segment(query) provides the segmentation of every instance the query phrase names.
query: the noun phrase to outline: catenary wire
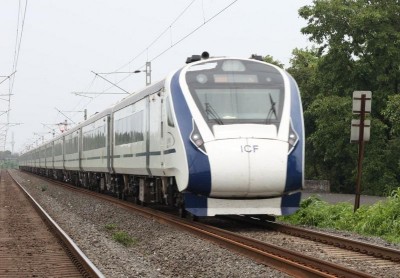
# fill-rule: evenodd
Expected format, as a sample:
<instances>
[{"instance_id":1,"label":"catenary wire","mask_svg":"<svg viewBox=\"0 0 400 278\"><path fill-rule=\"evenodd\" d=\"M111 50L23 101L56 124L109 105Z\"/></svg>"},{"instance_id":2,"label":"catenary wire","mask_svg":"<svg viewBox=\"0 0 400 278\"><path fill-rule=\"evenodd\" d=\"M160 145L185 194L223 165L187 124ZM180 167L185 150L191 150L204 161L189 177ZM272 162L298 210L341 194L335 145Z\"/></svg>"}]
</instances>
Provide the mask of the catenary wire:
<instances>
[{"instance_id":1,"label":"catenary wire","mask_svg":"<svg viewBox=\"0 0 400 278\"><path fill-rule=\"evenodd\" d=\"M158 36L144 49L128 62L119 67L112 72L109 73L117 72L120 70L130 64L145 53L148 52L149 48L153 46L177 21L181 18L192 5L196 0L192 0L182 11ZM94 99L95 98L109 90L115 86L109 86L98 94L89 100L84 107L84 108L88 106ZM92 87L97 76L96 74L90 85L88 89L88 90ZM127 78L132 75L129 75L120 80L115 84L118 84L123 81L127 79ZM78 101L80 102L76 105L74 111L80 105L81 101ZM139 68L139 69L143 68L143 66Z\"/></svg>"},{"instance_id":2,"label":"catenary wire","mask_svg":"<svg viewBox=\"0 0 400 278\"><path fill-rule=\"evenodd\" d=\"M224 12L233 5L240 0L235 0L220 10L218 12L208 19L203 21L203 23L191 31L183 37L176 42L172 44L167 48L152 58L151 58L150 62L154 61L163 55L171 49L183 41L203 27L208 23ZM187 10L196 0L193 0L168 27L149 45L153 45L161 36L167 32L170 28ZM130 64L148 50L149 46L127 63L115 70L115 72ZM109 90L114 87L114 85L108 87L102 91L96 96L89 100L85 107L87 107L95 98ZM117 85L119 84L134 74L130 72L128 75L117 81L114 83ZM136 69L139 70L145 67L145 64L144 64Z\"/></svg>"},{"instance_id":3,"label":"catenary wire","mask_svg":"<svg viewBox=\"0 0 400 278\"><path fill-rule=\"evenodd\" d=\"M26 15L28 3L28 0L26 0L25 3L24 13L23 15L21 29L21 33L19 37L18 49L16 51L16 55L14 58L14 63L12 72L14 72L16 71L19 59L20 51L22 43L23 34L25 22ZM12 93L14 85L15 75L14 76L11 81L10 91L10 95ZM19 14L18 16L18 24L19 26ZM18 27L17 28L17 37L18 35ZM17 42L16 44L16 49L17 47Z\"/></svg>"},{"instance_id":4,"label":"catenary wire","mask_svg":"<svg viewBox=\"0 0 400 278\"><path fill-rule=\"evenodd\" d=\"M15 74L17 70L17 68L20 52L22 41L24 27L27 9L28 4L28 0L25 1L25 5L23 17L21 27L21 31L19 35L19 30L21 10L21 0L19 0L18 10L17 23L17 28L16 35L14 52L14 56L12 70L13 74L9 75L9 92L7 102L8 100L7 108L8 106L7 113L6 125L6 130L4 134L3 133L4 139L0 141L4 143L3 149L5 150L5 147L7 139L8 128L10 125L11 98L11 97L13 90L15 79ZM19 37L19 41L18 43L18 39Z\"/></svg>"},{"instance_id":5,"label":"catenary wire","mask_svg":"<svg viewBox=\"0 0 400 278\"><path fill-rule=\"evenodd\" d=\"M174 47L183 41L196 32L203 27L208 23L214 19L233 5L240 0L235 0L230 3L230 4L226 6L210 18L206 20L200 25L173 44L164 50L162 51L151 59L150 58L150 62L152 62L160 57ZM115 81L115 85L120 83L128 78L134 74L132 72L125 77L116 82ZM139 70L146 66L145 65L144 63L142 66L137 69ZM103 91L104 92L112 88L114 86L112 86Z\"/></svg>"},{"instance_id":6,"label":"catenary wire","mask_svg":"<svg viewBox=\"0 0 400 278\"><path fill-rule=\"evenodd\" d=\"M148 51L148 49L152 47L169 29L181 18L192 5L196 0L192 0L184 9L164 30L145 48L138 54L128 62L116 69L114 72L116 72L130 64L143 54Z\"/></svg>"}]
</instances>

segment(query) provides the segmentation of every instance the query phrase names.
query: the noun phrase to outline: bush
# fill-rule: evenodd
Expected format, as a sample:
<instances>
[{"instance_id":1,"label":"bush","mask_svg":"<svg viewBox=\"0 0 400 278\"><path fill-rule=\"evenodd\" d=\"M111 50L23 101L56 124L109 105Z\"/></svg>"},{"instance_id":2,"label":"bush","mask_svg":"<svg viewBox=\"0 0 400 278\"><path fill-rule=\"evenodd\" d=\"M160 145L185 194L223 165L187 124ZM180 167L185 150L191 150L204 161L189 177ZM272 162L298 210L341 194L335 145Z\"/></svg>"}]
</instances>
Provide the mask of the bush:
<instances>
[{"instance_id":1,"label":"bush","mask_svg":"<svg viewBox=\"0 0 400 278\"><path fill-rule=\"evenodd\" d=\"M129 247L135 244L136 244L136 240L134 238L130 237L128 233L125 232L120 230L116 231L118 228L118 226L117 225L113 223L110 223L105 225L105 229L110 232L112 233L112 238L117 242L118 242L127 247Z\"/></svg>"},{"instance_id":2,"label":"bush","mask_svg":"<svg viewBox=\"0 0 400 278\"><path fill-rule=\"evenodd\" d=\"M116 241L127 247L131 246L137 243L136 242L136 241L125 232L123 231L118 231L114 233L113 232L112 238Z\"/></svg>"},{"instance_id":3,"label":"bush","mask_svg":"<svg viewBox=\"0 0 400 278\"><path fill-rule=\"evenodd\" d=\"M105 228L110 231L112 230L115 230L117 227L117 225L112 223L108 224L107 225L106 223Z\"/></svg>"},{"instance_id":4,"label":"bush","mask_svg":"<svg viewBox=\"0 0 400 278\"><path fill-rule=\"evenodd\" d=\"M296 225L305 225L326 228L331 228L350 231L365 235L374 236L378 236L388 241L396 243L400 243L400 188L393 191L390 197L371 206L363 205L354 213L352 204L348 203L329 204L314 196L309 197L301 202L300 208L295 214L288 216L280 217L281 220Z\"/></svg>"}]
</instances>

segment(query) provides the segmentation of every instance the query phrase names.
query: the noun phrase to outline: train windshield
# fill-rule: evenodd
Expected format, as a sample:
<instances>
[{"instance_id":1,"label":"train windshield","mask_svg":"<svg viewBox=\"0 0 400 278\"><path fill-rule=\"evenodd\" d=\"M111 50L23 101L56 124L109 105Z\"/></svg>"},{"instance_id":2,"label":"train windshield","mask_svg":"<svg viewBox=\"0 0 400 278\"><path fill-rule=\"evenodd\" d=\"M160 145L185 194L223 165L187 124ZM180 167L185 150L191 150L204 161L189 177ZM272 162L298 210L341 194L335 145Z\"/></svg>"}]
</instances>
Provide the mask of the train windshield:
<instances>
[{"instance_id":1,"label":"train windshield","mask_svg":"<svg viewBox=\"0 0 400 278\"><path fill-rule=\"evenodd\" d=\"M190 91L197 105L200 109L204 117L210 125L221 124L255 123L262 124L273 124L279 126L284 100L284 83L283 78L279 71L271 66L257 62L238 60L221 60L217 61L206 61L203 63L195 65L188 69L186 76L186 80Z\"/></svg>"}]
</instances>

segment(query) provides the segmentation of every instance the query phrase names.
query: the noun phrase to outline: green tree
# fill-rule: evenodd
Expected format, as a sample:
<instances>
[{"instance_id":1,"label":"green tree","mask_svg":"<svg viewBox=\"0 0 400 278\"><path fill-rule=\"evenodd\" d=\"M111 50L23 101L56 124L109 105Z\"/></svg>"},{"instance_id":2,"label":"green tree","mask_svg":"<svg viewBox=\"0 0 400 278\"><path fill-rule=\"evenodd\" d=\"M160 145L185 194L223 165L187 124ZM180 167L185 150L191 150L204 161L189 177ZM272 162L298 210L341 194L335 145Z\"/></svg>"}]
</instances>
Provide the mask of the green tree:
<instances>
[{"instance_id":1,"label":"green tree","mask_svg":"<svg viewBox=\"0 0 400 278\"><path fill-rule=\"evenodd\" d=\"M396 137L400 136L400 95L392 95L394 96L389 96L388 99L387 105L383 111L382 112L383 115L389 124L391 128L391 132L390 134L391 138L392 136Z\"/></svg>"},{"instance_id":2,"label":"green tree","mask_svg":"<svg viewBox=\"0 0 400 278\"><path fill-rule=\"evenodd\" d=\"M354 179L352 174L356 161L357 156L355 147L349 143L350 134L351 110L351 99L338 96L324 96L320 95L310 106L305 113L305 117L315 119L315 131L307 136L307 147L306 156L312 157L314 162L312 166L307 168L306 177L311 177L330 180L332 190L338 192L351 192L353 189Z\"/></svg>"},{"instance_id":3,"label":"green tree","mask_svg":"<svg viewBox=\"0 0 400 278\"><path fill-rule=\"evenodd\" d=\"M375 92L379 91L387 94L399 92L400 64L400 5L399 0L376 0L372 1L360 0L315 0L311 6L302 7L299 11L300 16L308 21L308 25L302 29L303 34L308 35L310 40L317 44L321 52L325 52L327 60L334 64L335 72L337 76L349 75L358 87L365 86Z\"/></svg>"},{"instance_id":4,"label":"green tree","mask_svg":"<svg viewBox=\"0 0 400 278\"><path fill-rule=\"evenodd\" d=\"M294 78L297 82L301 90L302 103L305 111L308 107L316 97L319 92L319 87L320 85L317 77L317 73L319 57L317 49L313 48L310 50L307 49L305 50L295 48L292 53L292 57L290 60L290 66L287 70Z\"/></svg>"},{"instance_id":5,"label":"green tree","mask_svg":"<svg viewBox=\"0 0 400 278\"><path fill-rule=\"evenodd\" d=\"M400 5L398 0L377 0L373 1L357 0L315 0L312 5L303 7L299 11L300 16L307 20L307 26L301 30L316 46L310 50L294 50L289 71L298 82L303 100L306 131L306 178L325 178L330 180L335 191L351 191L355 176L357 151L356 145L349 145L349 138L351 114L351 93L356 90L371 90L373 94L371 141L367 143L363 175L363 190L368 193L385 194L392 188L398 186L400 179L400 162L398 158L400 138L400 98L395 94L399 93L400 63Z\"/></svg>"},{"instance_id":6,"label":"green tree","mask_svg":"<svg viewBox=\"0 0 400 278\"><path fill-rule=\"evenodd\" d=\"M275 60L271 55L267 55L262 58L265 62L273 64L281 68L285 67L284 66L279 60Z\"/></svg>"}]
</instances>

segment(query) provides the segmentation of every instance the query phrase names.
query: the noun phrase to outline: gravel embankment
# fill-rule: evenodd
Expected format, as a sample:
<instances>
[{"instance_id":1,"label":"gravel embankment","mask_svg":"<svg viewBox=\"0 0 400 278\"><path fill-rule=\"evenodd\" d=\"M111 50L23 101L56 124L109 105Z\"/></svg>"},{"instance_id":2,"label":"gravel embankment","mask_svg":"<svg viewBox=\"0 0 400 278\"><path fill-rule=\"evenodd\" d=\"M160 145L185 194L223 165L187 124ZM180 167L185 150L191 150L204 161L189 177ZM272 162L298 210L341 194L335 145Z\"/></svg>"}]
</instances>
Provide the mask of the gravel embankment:
<instances>
[{"instance_id":1,"label":"gravel embankment","mask_svg":"<svg viewBox=\"0 0 400 278\"><path fill-rule=\"evenodd\" d=\"M186 233L142 216L133 214L121 208L90 197L51 185L30 175L17 171L12 171L14 176L77 244L81 249L106 277L289 277L275 270L256 263L251 260ZM115 230L126 231L136 242L132 247L126 247L112 240L112 232L105 227L116 226Z\"/></svg>"},{"instance_id":2,"label":"gravel embankment","mask_svg":"<svg viewBox=\"0 0 400 278\"><path fill-rule=\"evenodd\" d=\"M300 252L311 257L338 264L354 269L358 271L370 274L374 277L391 278L398 278L400 274L400 264L371 257L367 255L352 252L352 251L340 249L335 247L284 234L275 232L266 233L264 229L263 231L239 232L244 236L263 241L295 251ZM363 241L373 244L387 246L382 240L375 238L369 238L363 237ZM358 235L336 231L335 234L342 237L359 240L361 239Z\"/></svg>"}]
</instances>

